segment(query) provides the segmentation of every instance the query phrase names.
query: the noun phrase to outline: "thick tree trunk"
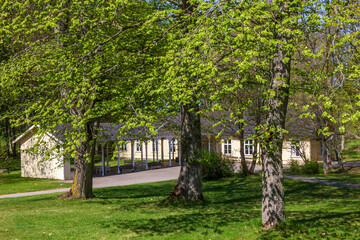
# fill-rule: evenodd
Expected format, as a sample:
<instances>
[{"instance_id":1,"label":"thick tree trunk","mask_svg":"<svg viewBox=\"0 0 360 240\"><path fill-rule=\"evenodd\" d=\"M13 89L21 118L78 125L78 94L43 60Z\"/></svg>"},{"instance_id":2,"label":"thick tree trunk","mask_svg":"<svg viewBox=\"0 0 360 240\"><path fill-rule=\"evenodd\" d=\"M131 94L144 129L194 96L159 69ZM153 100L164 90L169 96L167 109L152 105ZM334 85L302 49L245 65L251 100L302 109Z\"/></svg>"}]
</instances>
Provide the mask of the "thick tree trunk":
<instances>
[{"instance_id":1,"label":"thick tree trunk","mask_svg":"<svg viewBox=\"0 0 360 240\"><path fill-rule=\"evenodd\" d=\"M286 55L278 44L273 60L271 90L276 94L268 100L268 109L269 113L267 119L267 124L270 135L266 138L264 140L266 147L262 153L263 159L262 172L263 170L262 185L262 223L264 229L269 229L274 227L280 223L285 221L285 206L284 197L283 174L282 154L283 134L282 130L284 129L289 95L290 73L290 60L285 63ZM288 40L284 37L278 34L277 39L282 39L284 43Z\"/></svg>"},{"instance_id":2,"label":"thick tree trunk","mask_svg":"<svg viewBox=\"0 0 360 240\"><path fill-rule=\"evenodd\" d=\"M203 200L202 187L201 162L200 164L199 160L201 157L201 148L202 146L200 117L197 113L199 109L195 99L189 104L181 105L181 140L180 144L182 156L181 168L177 184L173 191L167 199L170 200L177 200L182 199L190 201Z\"/></svg>"},{"instance_id":3,"label":"thick tree trunk","mask_svg":"<svg viewBox=\"0 0 360 240\"><path fill-rule=\"evenodd\" d=\"M81 142L77 149L75 172L72 187L70 191L71 196L68 196L72 198L83 199L95 197L92 191L92 179L93 175L94 159L95 147L96 145L94 141L94 124L87 123L86 128L87 138Z\"/></svg>"}]
</instances>

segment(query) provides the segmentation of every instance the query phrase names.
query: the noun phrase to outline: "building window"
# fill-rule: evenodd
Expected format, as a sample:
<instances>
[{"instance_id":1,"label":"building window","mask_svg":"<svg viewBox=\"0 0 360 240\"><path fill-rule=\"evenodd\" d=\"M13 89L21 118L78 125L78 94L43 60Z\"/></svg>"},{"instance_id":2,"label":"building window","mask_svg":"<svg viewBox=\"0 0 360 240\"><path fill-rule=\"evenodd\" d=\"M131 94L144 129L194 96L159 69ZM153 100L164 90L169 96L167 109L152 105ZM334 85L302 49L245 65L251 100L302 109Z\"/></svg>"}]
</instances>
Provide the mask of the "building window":
<instances>
[{"instance_id":1,"label":"building window","mask_svg":"<svg viewBox=\"0 0 360 240\"><path fill-rule=\"evenodd\" d=\"M151 152L158 152L159 148L158 150L158 140L155 140L151 141L152 146L151 150L153 151Z\"/></svg>"},{"instance_id":2,"label":"building window","mask_svg":"<svg viewBox=\"0 0 360 240\"><path fill-rule=\"evenodd\" d=\"M142 143L140 143L140 140L136 140L135 145L136 152L141 152L142 150Z\"/></svg>"},{"instance_id":3,"label":"building window","mask_svg":"<svg viewBox=\"0 0 360 240\"><path fill-rule=\"evenodd\" d=\"M232 148L231 141L233 140L229 139L224 139L223 142L223 154L226 155L231 155Z\"/></svg>"},{"instance_id":4,"label":"building window","mask_svg":"<svg viewBox=\"0 0 360 240\"><path fill-rule=\"evenodd\" d=\"M124 144L120 144L119 147L120 152L127 152L127 145L125 142Z\"/></svg>"},{"instance_id":5,"label":"building window","mask_svg":"<svg viewBox=\"0 0 360 240\"><path fill-rule=\"evenodd\" d=\"M244 142L245 154L246 155L252 155L254 151L254 143L253 139L248 139Z\"/></svg>"},{"instance_id":6,"label":"building window","mask_svg":"<svg viewBox=\"0 0 360 240\"><path fill-rule=\"evenodd\" d=\"M300 141L291 141L290 145L291 157L298 157L302 156L299 154L301 154Z\"/></svg>"},{"instance_id":7,"label":"building window","mask_svg":"<svg viewBox=\"0 0 360 240\"><path fill-rule=\"evenodd\" d=\"M176 145L177 143L176 139L171 139L173 140L169 140L171 141L170 144L170 151L171 153L175 153L176 151Z\"/></svg>"},{"instance_id":8,"label":"building window","mask_svg":"<svg viewBox=\"0 0 360 240\"><path fill-rule=\"evenodd\" d=\"M70 168L70 172L75 172L76 161L75 158L70 158L69 160Z\"/></svg>"}]
</instances>

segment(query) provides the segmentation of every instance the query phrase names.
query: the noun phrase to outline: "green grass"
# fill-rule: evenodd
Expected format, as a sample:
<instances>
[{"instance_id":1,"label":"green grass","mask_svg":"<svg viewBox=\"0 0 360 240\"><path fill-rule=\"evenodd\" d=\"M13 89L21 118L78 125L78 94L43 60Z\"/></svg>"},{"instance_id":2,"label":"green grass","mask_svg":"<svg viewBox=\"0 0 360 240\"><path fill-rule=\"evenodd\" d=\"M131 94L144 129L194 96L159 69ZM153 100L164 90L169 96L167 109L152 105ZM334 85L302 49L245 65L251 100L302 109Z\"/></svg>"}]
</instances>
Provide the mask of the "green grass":
<instances>
[{"instance_id":1,"label":"green grass","mask_svg":"<svg viewBox=\"0 0 360 240\"><path fill-rule=\"evenodd\" d=\"M20 175L20 171L15 171L10 173L0 174L0 195L7 194L23 192L27 192L43 190L52 189L56 188L71 187L71 183L66 183L54 182L54 180L45 179L29 178L22 178Z\"/></svg>"},{"instance_id":2,"label":"green grass","mask_svg":"<svg viewBox=\"0 0 360 240\"><path fill-rule=\"evenodd\" d=\"M175 181L168 181L155 183L98 189L94 190L97 198L86 200L62 200L56 199L54 194L11 199L0 199L0 239L177 239L286 239L360 239L360 221L360 190L356 189L332 187L290 180L285 180L287 225L284 229L265 231L261 230L261 177L246 178L234 178L204 182L204 195L206 199L204 204L153 205L166 197L174 186Z\"/></svg>"},{"instance_id":3,"label":"green grass","mask_svg":"<svg viewBox=\"0 0 360 240\"><path fill-rule=\"evenodd\" d=\"M322 174L324 173L318 174L296 174L292 173L288 170L284 170L284 173L295 175L310 177L314 178L331 180L341 182L347 183L360 184L360 168L349 168L343 172L341 172L337 169L331 169L331 173L327 175Z\"/></svg>"},{"instance_id":4,"label":"green grass","mask_svg":"<svg viewBox=\"0 0 360 240\"><path fill-rule=\"evenodd\" d=\"M345 148L343 152L343 155L344 161L360 161L360 140L347 140L345 143Z\"/></svg>"}]
</instances>

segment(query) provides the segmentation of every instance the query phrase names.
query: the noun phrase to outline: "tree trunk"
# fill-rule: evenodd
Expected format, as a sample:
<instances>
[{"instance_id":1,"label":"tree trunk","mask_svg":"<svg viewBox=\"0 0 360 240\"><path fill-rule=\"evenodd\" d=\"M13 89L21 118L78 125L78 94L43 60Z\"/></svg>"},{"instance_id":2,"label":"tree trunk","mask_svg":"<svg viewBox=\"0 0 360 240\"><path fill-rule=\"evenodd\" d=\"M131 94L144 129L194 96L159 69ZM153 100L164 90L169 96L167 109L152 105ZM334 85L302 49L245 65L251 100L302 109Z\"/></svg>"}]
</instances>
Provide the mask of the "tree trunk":
<instances>
[{"instance_id":1,"label":"tree trunk","mask_svg":"<svg viewBox=\"0 0 360 240\"><path fill-rule=\"evenodd\" d=\"M263 159L262 172L263 170L262 185L262 224L264 229L269 229L274 227L280 223L285 221L285 206L284 197L283 174L282 154L283 134L282 130L284 129L286 117L289 94L290 74L290 60L286 62L283 60L287 57L278 43L275 51L272 64L271 84L270 89L276 94L268 99L268 111L267 124L270 135L263 140L266 147L262 153ZM280 39L284 42L288 42L286 38L279 33L275 38Z\"/></svg>"},{"instance_id":2,"label":"tree trunk","mask_svg":"<svg viewBox=\"0 0 360 240\"><path fill-rule=\"evenodd\" d=\"M254 138L254 149L253 153L252 160L250 168L250 170L249 170L251 174L254 174L255 172L255 168L257 160L257 142Z\"/></svg>"},{"instance_id":3,"label":"tree trunk","mask_svg":"<svg viewBox=\"0 0 360 240\"><path fill-rule=\"evenodd\" d=\"M329 172L329 168L327 158L328 154L327 153L327 147L325 136L322 136L321 141L322 146L322 150L323 166L323 170L325 175L327 175Z\"/></svg>"},{"instance_id":4,"label":"tree trunk","mask_svg":"<svg viewBox=\"0 0 360 240\"><path fill-rule=\"evenodd\" d=\"M336 160L338 162L339 168L340 171L344 171L344 168L342 156L342 141L341 141L339 136L337 134L334 139L334 148Z\"/></svg>"},{"instance_id":5,"label":"tree trunk","mask_svg":"<svg viewBox=\"0 0 360 240\"><path fill-rule=\"evenodd\" d=\"M239 136L240 140L240 151L241 167L241 175L244 176L248 176L249 174L249 170L247 165L245 156L244 151L245 151L244 146L244 135L243 130L241 130L242 134L241 132Z\"/></svg>"},{"instance_id":6,"label":"tree trunk","mask_svg":"<svg viewBox=\"0 0 360 240\"><path fill-rule=\"evenodd\" d=\"M181 140L180 144L182 156L181 168L177 184L167 200L177 200L182 199L190 201L203 200L202 187L201 162L200 164L199 160L201 157L201 148L202 146L200 117L197 113L199 108L194 98L190 104L181 105Z\"/></svg>"},{"instance_id":7,"label":"tree trunk","mask_svg":"<svg viewBox=\"0 0 360 240\"><path fill-rule=\"evenodd\" d=\"M96 145L94 141L94 124L87 123L85 129L87 136L80 144L77 148L75 172L72 187L70 191L70 197L72 198L83 199L95 197L92 191L92 179L93 175L94 159L95 147Z\"/></svg>"},{"instance_id":8,"label":"tree trunk","mask_svg":"<svg viewBox=\"0 0 360 240\"><path fill-rule=\"evenodd\" d=\"M241 175L246 176L250 175L249 174L249 172L245 157L244 140L244 123L242 122L240 122L238 126L240 133L238 137L239 137L240 141L240 149L241 167ZM240 115L238 120L243 119L242 115Z\"/></svg>"}]
</instances>

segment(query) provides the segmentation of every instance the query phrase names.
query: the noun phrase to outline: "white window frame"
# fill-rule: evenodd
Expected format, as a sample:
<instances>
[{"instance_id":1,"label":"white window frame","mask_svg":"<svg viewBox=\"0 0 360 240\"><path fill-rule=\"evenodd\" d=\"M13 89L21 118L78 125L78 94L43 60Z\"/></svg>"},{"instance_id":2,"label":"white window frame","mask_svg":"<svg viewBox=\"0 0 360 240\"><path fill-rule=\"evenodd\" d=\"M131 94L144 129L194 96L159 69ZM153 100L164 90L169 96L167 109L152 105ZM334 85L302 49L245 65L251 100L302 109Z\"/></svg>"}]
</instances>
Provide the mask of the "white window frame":
<instances>
[{"instance_id":1,"label":"white window frame","mask_svg":"<svg viewBox=\"0 0 360 240\"><path fill-rule=\"evenodd\" d=\"M151 143L151 152L158 152L159 150L159 143L158 139L154 139L156 140L152 140Z\"/></svg>"},{"instance_id":2,"label":"white window frame","mask_svg":"<svg viewBox=\"0 0 360 240\"><path fill-rule=\"evenodd\" d=\"M76 159L71 157L69 159L69 166L70 172L75 172L76 166ZM74 162L74 168L71 167L72 162Z\"/></svg>"},{"instance_id":3,"label":"white window frame","mask_svg":"<svg viewBox=\"0 0 360 240\"><path fill-rule=\"evenodd\" d=\"M231 157L232 153L232 138L225 138L227 139L222 139L222 151L224 155L230 155Z\"/></svg>"},{"instance_id":4,"label":"white window frame","mask_svg":"<svg viewBox=\"0 0 360 240\"><path fill-rule=\"evenodd\" d=\"M172 139L170 143L170 152L172 153L176 153L177 140L176 139Z\"/></svg>"},{"instance_id":5,"label":"white window frame","mask_svg":"<svg viewBox=\"0 0 360 240\"><path fill-rule=\"evenodd\" d=\"M141 144L140 140L136 140L135 143L135 151L137 152L141 152L142 148L142 142Z\"/></svg>"},{"instance_id":6,"label":"white window frame","mask_svg":"<svg viewBox=\"0 0 360 240\"><path fill-rule=\"evenodd\" d=\"M250 156L248 155L253 155L254 150L255 148L254 144L254 140L250 138L251 139L246 139L244 142L244 154ZM251 144L250 142L251 140Z\"/></svg>"},{"instance_id":7,"label":"white window frame","mask_svg":"<svg viewBox=\"0 0 360 240\"><path fill-rule=\"evenodd\" d=\"M127 152L127 143L123 143L125 144L119 144L119 151L122 152Z\"/></svg>"},{"instance_id":8,"label":"white window frame","mask_svg":"<svg viewBox=\"0 0 360 240\"><path fill-rule=\"evenodd\" d=\"M301 156L301 141L297 140L292 140L294 141L290 141L290 156L293 158L300 158Z\"/></svg>"}]
</instances>

